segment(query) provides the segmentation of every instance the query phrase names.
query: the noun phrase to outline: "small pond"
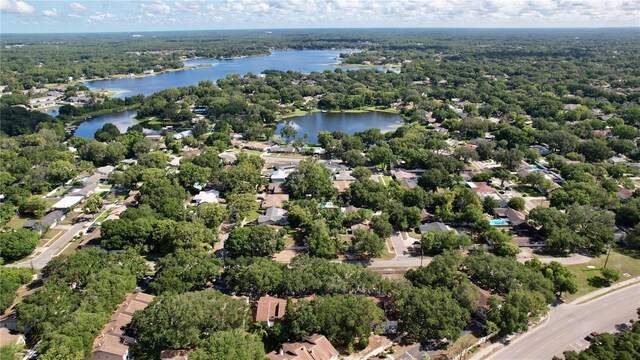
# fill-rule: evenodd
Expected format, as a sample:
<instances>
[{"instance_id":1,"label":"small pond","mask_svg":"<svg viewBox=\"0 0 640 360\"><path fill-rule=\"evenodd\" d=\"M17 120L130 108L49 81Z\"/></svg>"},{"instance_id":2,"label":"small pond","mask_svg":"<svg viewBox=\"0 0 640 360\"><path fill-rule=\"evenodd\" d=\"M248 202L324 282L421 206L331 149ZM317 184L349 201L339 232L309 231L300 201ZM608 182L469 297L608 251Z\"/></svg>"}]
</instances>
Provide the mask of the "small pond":
<instances>
[{"instance_id":1,"label":"small pond","mask_svg":"<svg viewBox=\"0 0 640 360\"><path fill-rule=\"evenodd\" d=\"M278 124L276 134L280 135L280 130L289 122L297 131L297 138L302 137L305 133L308 134L308 141L312 143L317 143L317 136L319 131L325 131L329 132L338 131L342 131L350 135L355 133L364 131L370 128L377 128L384 132L392 131L405 123L401 115L373 111L362 113L348 113L318 112L310 113L303 116L291 118Z\"/></svg>"}]
</instances>

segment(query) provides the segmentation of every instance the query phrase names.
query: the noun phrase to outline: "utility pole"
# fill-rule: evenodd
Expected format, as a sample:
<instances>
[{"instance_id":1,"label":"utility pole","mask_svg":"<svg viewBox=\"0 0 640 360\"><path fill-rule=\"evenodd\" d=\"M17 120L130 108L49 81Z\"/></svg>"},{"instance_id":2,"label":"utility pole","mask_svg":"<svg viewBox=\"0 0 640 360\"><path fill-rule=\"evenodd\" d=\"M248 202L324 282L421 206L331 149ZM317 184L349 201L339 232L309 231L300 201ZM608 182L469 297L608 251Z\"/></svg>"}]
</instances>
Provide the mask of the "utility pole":
<instances>
[{"instance_id":1,"label":"utility pole","mask_svg":"<svg viewBox=\"0 0 640 360\"><path fill-rule=\"evenodd\" d=\"M602 267L605 269L606 269L609 258L611 251L612 248L610 244L608 250L607 255L604 266Z\"/></svg>"}]
</instances>

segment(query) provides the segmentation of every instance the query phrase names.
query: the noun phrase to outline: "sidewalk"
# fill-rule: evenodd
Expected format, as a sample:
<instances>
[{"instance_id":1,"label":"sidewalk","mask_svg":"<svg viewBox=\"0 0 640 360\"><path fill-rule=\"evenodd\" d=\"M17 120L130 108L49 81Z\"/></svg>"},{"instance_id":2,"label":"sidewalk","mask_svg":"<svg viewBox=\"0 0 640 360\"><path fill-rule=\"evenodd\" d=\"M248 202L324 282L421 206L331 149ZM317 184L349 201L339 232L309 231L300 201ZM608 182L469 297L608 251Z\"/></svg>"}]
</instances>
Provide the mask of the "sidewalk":
<instances>
[{"instance_id":1,"label":"sidewalk","mask_svg":"<svg viewBox=\"0 0 640 360\"><path fill-rule=\"evenodd\" d=\"M611 285L611 286L594 291L574 300L567 304L574 305L578 305L584 303L608 293L629 285L633 284L640 281L640 276L631 278L621 282Z\"/></svg>"}]
</instances>

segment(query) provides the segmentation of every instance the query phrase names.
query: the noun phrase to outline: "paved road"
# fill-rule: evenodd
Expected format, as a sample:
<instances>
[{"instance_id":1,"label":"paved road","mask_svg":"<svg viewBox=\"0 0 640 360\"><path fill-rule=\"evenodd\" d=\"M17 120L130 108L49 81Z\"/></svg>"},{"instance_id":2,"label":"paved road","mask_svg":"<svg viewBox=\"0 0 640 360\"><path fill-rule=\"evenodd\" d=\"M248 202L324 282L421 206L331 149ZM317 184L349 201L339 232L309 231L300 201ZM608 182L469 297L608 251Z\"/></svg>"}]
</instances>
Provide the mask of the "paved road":
<instances>
[{"instance_id":1,"label":"paved road","mask_svg":"<svg viewBox=\"0 0 640 360\"><path fill-rule=\"evenodd\" d=\"M40 251L40 253L34 258L19 263L6 265L10 267L33 267L35 269L40 269L44 268L54 255L71 241L76 234L85 226L90 222L80 222L72 226L52 244L47 247L38 248L34 251Z\"/></svg>"},{"instance_id":2,"label":"paved road","mask_svg":"<svg viewBox=\"0 0 640 360\"><path fill-rule=\"evenodd\" d=\"M548 360L555 356L561 356L564 351L569 350L579 351L588 347L588 342L583 338L593 331L602 332L612 332L617 324L625 323L632 319L637 318L636 310L640 305L640 284L635 284L580 305L564 304L551 309L549 318L546 323L514 340L514 341L488 358L492 360L512 360L517 359Z\"/></svg>"}]
</instances>

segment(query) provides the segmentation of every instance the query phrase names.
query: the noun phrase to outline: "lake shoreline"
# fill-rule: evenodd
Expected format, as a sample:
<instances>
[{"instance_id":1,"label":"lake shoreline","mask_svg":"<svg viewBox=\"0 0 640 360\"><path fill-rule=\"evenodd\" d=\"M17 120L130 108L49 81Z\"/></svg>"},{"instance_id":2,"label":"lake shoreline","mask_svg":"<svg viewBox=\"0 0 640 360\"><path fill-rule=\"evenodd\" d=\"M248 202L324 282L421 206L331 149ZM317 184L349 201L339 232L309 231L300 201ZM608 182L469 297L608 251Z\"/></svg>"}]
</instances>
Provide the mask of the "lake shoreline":
<instances>
[{"instance_id":1,"label":"lake shoreline","mask_svg":"<svg viewBox=\"0 0 640 360\"><path fill-rule=\"evenodd\" d=\"M333 114L358 114L372 112L378 112L397 115L401 115L400 111L392 107L384 108L368 107L358 109L336 110L323 110L316 108L307 111L298 109L292 113L286 114L282 114L278 116L279 120L277 122L307 115L313 113L321 112Z\"/></svg>"}]
</instances>

